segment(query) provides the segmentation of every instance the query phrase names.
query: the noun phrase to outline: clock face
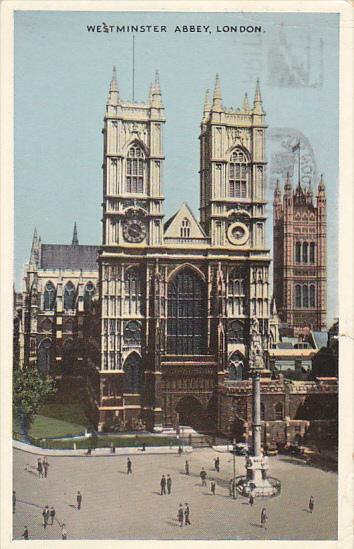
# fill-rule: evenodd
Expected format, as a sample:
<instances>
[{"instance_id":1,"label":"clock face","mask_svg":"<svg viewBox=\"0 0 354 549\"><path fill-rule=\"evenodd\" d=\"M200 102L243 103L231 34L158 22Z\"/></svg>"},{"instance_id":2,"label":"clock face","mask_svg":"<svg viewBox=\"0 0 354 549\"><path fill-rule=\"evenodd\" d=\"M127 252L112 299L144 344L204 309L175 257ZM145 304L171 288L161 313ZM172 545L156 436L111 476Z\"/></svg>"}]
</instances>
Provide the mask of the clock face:
<instances>
[{"instance_id":1,"label":"clock face","mask_svg":"<svg viewBox=\"0 0 354 549\"><path fill-rule=\"evenodd\" d=\"M228 229L227 235L229 240L232 244L240 246L245 244L248 240L249 236L249 230L245 224L237 222L230 225Z\"/></svg>"},{"instance_id":2,"label":"clock face","mask_svg":"<svg viewBox=\"0 0 354 549\"><path fill-rule=\"evenodd\" d=\"M132 243L139 243L143 241L146 236L147 232L146 225L144 221L139 218L135 217L131 217L124 222L123 229L123 235L125 240Z\"/></svg>"}]
</instances>

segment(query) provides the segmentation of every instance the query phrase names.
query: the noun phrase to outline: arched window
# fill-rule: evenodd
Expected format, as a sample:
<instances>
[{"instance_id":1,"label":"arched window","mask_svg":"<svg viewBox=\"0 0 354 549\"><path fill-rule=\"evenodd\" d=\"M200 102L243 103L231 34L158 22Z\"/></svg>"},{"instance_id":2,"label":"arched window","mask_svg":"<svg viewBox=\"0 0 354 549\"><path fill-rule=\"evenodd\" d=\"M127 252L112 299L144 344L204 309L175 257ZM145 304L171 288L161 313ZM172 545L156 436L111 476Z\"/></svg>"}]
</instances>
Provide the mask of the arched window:
<instances>
[{"instance_id":1,"label":"arched window","mask_svg":"<svg viewBox=\"0 0 354 549\"><path fill-rule=\"evenodd\" d=\"M315 262L315 244L316 243L312 242L310 244L310 264L314 264Z\"/></svg>"},{"instance_id":2,"label":"arched window","mask_svg":"<svg viewBox=\"0 0 354 549\"><path fill-rule=\"evenodd\" d=\"M307 264L308 262L308 243L306 242L304 242L302 248L302 259L303 263Z\"/></svg>"},{"instance_id":3,"label":"arched window","mask_svg":"<svg viewBox=\"0 0 354 549\"><path fill-rule=\"evenodd\" d=\"M303 285L302 289L303 297L303 304L302 302L303 308L308 308L309 306L309 302L308 287L307 285Z\"/></svg>"},{"instance_id":4,"label":"arched window","mask_svg":"<svg viewBox=\"0 0 354 549\"><path fill-rule=\"evenodd\" d=\"M168 309L167 332L167 351L169 354L182 355L188 355L201 354L205 351L206 329L206 305L205 286L203 282L197 274L189 268L185 268L177 273L168 286Z\"/></svg>"},{"instance_id":5,"label":"arched window","mask_svg":"<svg viewBox=\"0 0 354 549\"><path fill-rule=\"evenodd\" d=\"M125 289L125 312L130 315L141 314L142 310L142 277L140 272L135 268L133 267L128 269L125 273L124 283Z\"/></svg>"},{"instance_id":6,"label":"arched window","mask_svg":"<svg viewBox=\"0 0 354 549\"><path fill-rule=\"evenodd\" d=\"M313 308L316 306L315 286L316 285L311 285L310 288L310 307Z\"/></svg>"},{"instance_id":7,"label":"arched window","mask_svg":"<svg viewBox=\"0 0 354 549\"><path fill-rule=\"evenodd\" d=\"M64 309L66 310L70 310L74 309L75 305L75 288L72 282L70 280L66 285L64 291Z\"/></svg>"},{"instance_id":8,"label":"arched window","mask_svg":"<svg viewBox=\"0 0 354 549\"><path fill-rule=\"evenodd\" d=\"M126 163L126 192L131 193L140 194L144 192L144 172L145 156L143 150L139 145L140 144L135 143L129 148Z\"/></svg>"},{"instance_id":9,"label":"arched window","mask_svg":"<svg viewBox=\"0 0 354 549\"><path fill-rule=\"evenodd\" d=\"M236 352L232 354L228 361L227 367L228 375L228 380L242 380L243 378L244 367L244 363L240 354Z\"/></svg>"},{"instance_id":10,"label":"arched window","mask_svg":"<svg viewBox=\"0 0 354 549\"><path fill-rule=\"evenodd\" d=\"M186 218L184 218L181 223L180 231L180 235L182 238L185 237L190 237L190 221Z\"/></svg>"},{"instance_id":11,"label":"arched window","mask_svg":"<svg viewBox=\"0 0 354 549\"><path fill-rule=\"evenodd\" d=\"M51 281L47 282L47 283L45 287L44 296L43 306L44 310L53 310L55 305L55 288L52 282Z\"/></svg>"},{"instance_id":12,"label":"arched window","mask_svg":"<svg viewBox=\"0 0 354 549\"><path fill-rule=\"evenodd\" d=\"M95 294L95 288L94 284L90 281L86 284L84 292L84 307L85 311L87 311L91 310L92 302L92 300Z\"/></svg>"},{"instance_id":13,"label":"arched window","mask_svg":"<svg viewBox=\"0 0 354 549\"><path fill-rule=\"evenodd\" d=\"M141 342L141 325L139 322L135 321L129 321L126 325L124 329L124 343L128 344L132 344L139 345Z\"/></svg>"},{"instance_id":14,"label":"arched window","mask_svg":"<svg viewBox=\"0 0 354 549\"><path fill-rule=\"evenodd\" d=\"M248 168L248 163L247 158L243 151L237 148L232 154L230 158L229 167L229 197L234 198L246 198L248 193L247 192Z\"/></svg>"},{"instance_id":15,"label":"arched window","mask_svg":"<svg viewBox=\"0 0 354 549\"><path fill-rule=\"evenodd\" d=\"M278 402L275 407L275 419L278 420L283 420L283 404L280 402Z\"/></svg>"},{"instance_id":16,"label":"arched window","mask_svg":"<svg viewBox=\"0 0 354 549\"><path fill-rule=\"evenodd\" d=\"M295 257L296 264L297 263L301 263L301 244L300 242L296 242Z\"/></svg>"},{"instance_id":17,"label":"arched window","mask_svg":"<svg viewBox=\"0 0 354 549\"><path fill-rule=\"evenodd\" d=\"M50 369L51 359L51 351L52 343L50 339L45 339L43 340L42 340L38 348L38 360L37 364L40 371L44 373L48 373Z\"/></svg>"},{"instance_id":18,"label":"arched window","mask_svg":"<svg viewBox=\"0 0 354 549\"><path fill-rule=\"evenodd\" d=\"M143 384L143 377L142 358L136 353L134 352L129 355L125 361L123 366L124 374L124 393L131 393L136 394L141 392Z\"/></svg>"},{"instance_id":19,"label":"arched window","mask_svg":"<svg viewBox=\"0 0 354 549\"><path fill-rule=\"evenodd\" d=\"M245 282L244 273L240 269L236 268L237 269L233 269L229 275L228 284L228 314L230 317L235 316L244 315L245 288Z\"/></svg>"},{"instance_id":20,"label":"arched window","mask_svg":"<svg viewBox=\"0 0 354 549\"><path fill-rule=\"evenodd\" d=\"M244 341L244 325L241 321L237 320L232 320L234 321L229 321L228 326L228 343L243 343Z\"/></svg>"},{"instance_id":21,"label":"arched window","mask_svg":"<svg viewBox=\"0 0 354 549\"><path fill-rule=\"evenodd\" d=\"M301 294L302 294L301 290L301 286L300 285L296 285L295 288L295 307L297 308L301 308L302 304Z\"/></svg>"},{"instance_id":22,"label":"arched window","mask_svg":"<svg viewBox=\"0 0 354 549\"><path fill-rule=\"evenodd\" d=\"M265 407L263 402L261 402L260 407L260 409L261 421L265 421Z\"/></svg>"},{"instance_id":23,"label":"arched window","mask_svg":"<svg viewBox=\"0 0 354 549\"><path fill-rule=\"evenodd\" d=\"M52 327L53 327L51 320L47 318L46 318L42 321L41 326L41 331L50 332L52 331Z\"/></svg>"}]
</instances>

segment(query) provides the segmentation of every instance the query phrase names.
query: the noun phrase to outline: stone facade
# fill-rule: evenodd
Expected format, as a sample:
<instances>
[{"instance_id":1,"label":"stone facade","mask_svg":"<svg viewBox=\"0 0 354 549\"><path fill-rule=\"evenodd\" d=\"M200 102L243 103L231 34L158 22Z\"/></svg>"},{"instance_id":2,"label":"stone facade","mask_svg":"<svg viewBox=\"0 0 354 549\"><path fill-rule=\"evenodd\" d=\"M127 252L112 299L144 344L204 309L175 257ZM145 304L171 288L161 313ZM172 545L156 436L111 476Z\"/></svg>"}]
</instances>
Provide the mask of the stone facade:
<instances>
[{"instance_id":1,"label":"stone facade","mask_svg":"<svg viewBox=\"0 0 354 549\"><path fill-rule=\"evenodd\" d=\"M263 347L269 345L269 251L265 247L265 116L258 82L252 108L246 96L241 109L227 109L222 105L220 83L217 76L212 103L206 98L201 125L200 225L186 204L170 219L163 224L163 130L165 115L158 75L146 103L129 103L120 98L115 71L111 82L104 121L104 162L103 242L99 258L101 313L101 359L97 368L100 377L99 426L129 417L141 417L147 426L189 421L197 416L199 422L216 421L215 390L229 377L242 379L247 373L250 319L256 317L259 323Z\"/></svg>"},{"instance_id":2,"label":"stone facade","mask_svg":"<svg viewBox=\"0 0 354 549\"><path fill-rule=\"evenodd\" d=\"M305 335L311 330L321 330L326 328L326 293L327 289L326 268L326 199L325 186L322 176L317 188L316 204L314 203L311 185L304 190L299 182L296 188L293 192L291 180L288 174L284 187L284 193L283 197L278 183L274 193L273 212L273 226L274 260L273 266L274 280L274 295L280 320L283 324L283 333L299 335Z\"/></svg>"}]
</instances>

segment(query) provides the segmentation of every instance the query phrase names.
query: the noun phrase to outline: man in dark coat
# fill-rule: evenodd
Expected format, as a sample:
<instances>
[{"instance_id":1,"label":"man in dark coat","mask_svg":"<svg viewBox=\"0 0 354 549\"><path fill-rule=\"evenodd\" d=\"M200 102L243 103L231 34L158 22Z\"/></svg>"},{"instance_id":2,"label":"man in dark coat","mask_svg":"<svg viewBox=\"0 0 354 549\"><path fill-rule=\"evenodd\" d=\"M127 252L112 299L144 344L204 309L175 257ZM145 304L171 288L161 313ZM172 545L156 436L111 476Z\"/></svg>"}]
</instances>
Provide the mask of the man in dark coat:
<instances>
[{"instance_id":1,"label":"man in dark coat","mask_svg":"<svg viewBox=\"0 0 354 549\"><path fill-rule=\"evenodd\" d=\"M165 475L162 475L161 482L160 480L161 495L165 495L166 493L166 480Z\"/></svg>"},{"instance_id":2,"label":"man in dark coat","mask_svg":"<svg viewBox=\"0 0 354 549\"><path fill-rule=\"evenodd\" d=\"M82 495L79 490L77 493L76 499L77 501L77 509L79 510L81 509L82 499Z\"/></svg>"},{"instance_id":3,"label":"man in dark coat","mask_svg":"<svg viewBox=\"0 0 354 549\"><path fill-rule=\"evenodd\" d=\"M43 461L44 477L47 478L49 465L48 459L45 457L44 456Z\"/></svg>"},{"instance_id":4,"label":"man in dark coat","mask_svg":"<svg viewBox=\"0 0 354 549\"><path fill-rule=\"evenodd\" d=\"M187 475L191 474L189 472L189 462L187 459L185 462L185 474Z\"/></svg>"},{"instance_id":5,"label":"man in dark coat","mask_svg":"<svg viewBox=\"0 0 354 549\"><path fill-rule=\"evenodd\" d=\"M38 458L37 462L37 466L38 476L39 478L43 478L43 467L42 463L41 458Z\"/></svg>"},{"instance_id":6,"label":"man in dark coat","mask_svg":"<svg viewBox=\"0 0 354 549\"><path fill-rule=\"evenodd\" d=\"M211 481L211 491L214 496L215 494L216 489L216 485L215 481Z\"/></svg>"},{"instance_id":7,"label":"man in dark coat","mask_svg":"<svg viewBox=\"0 0 354 549\"><path fill-rule=\"evenodd\" d=\"M189 516L190 516L190 509L188 503L185 503L184 515L185 523L186 526L191 524Z\"/></svg>"},{"instance_id":8,"label":"man in dark coat","mask_svg":"<svg viewBox=\"0 0 354 549\"><path fill-rule=\"evenodd\" d=\"M200 473L200 477L202 481L202 486L206 487L206 476L207 476L205 471L203 467Z\"/></svg>"},{"instance_id":9,"label":"man in dark coat","mask_svg":"<svg viewBox=\"0 0 354 549\"><path fill-rule=\"evenodd\" d=\"M50 511L51 525L53 525L56 512L55 511L54 507L52 506L51 505Z\"/></svg>"},{"instance_id":10,"label":"man in dark coat","mask_svg":"<svg viewBox=\"0 0 354 549\"><path fill-rule=\"evenodd\" d=\"M129 457L128 456L127 463L127 474L132 474L132 463Z\"/></svg>"},{"instance_id":11,"label":"man in dark coat","mask_svg":"<svg viewBox=\"0 0 354 549\"><path fill-rule=\"evenodd\" d=\"M172 480L169 474L167 476L167 482L166 480L168 494L171 494Z\"/></svg>"},{"instance_id":12,"label":"man in dark coat","mask_svg":"<svg viewBox=\"0 0 354 549\"><path fill-rule=\"evenodd\" d=\"M267 528L266 525L268 518L266 511L266 508L262 508L261 515L261 527L266 529Z\"/></svg>"},{"instance_id":13,"label":"man in dark coat","mask_svg":"<svg viewBox=\"0 0 354 549\"><path fill-rule=\"evenodd\" d=\"M22 536L24 539L25 540L29 540L29 536L28 527L26 526L25 525L24 530Z\"/></svg>"},{"instance_id":14,"label":"man in dark coat","mask_svg":"<svg viewBox=\"0 0 354 549\"><path fill-rule=\"evenodd\" d=\"M45 529L48 523L49 517L49 507L46 505L43 510L42 514L43 518L43 523L44 529Z\"/></svg>"},{"instance_id":15,"label":"man in dark coat","mask_svg":"<svg viewBox=\"0 0 354 549\"><path fill-rule=\"evenodd\" d=\"M314 508L314 498L311 494L309 501L309 512L312 513Z\"/></svg>"},{"instance_id":16,"label":"man in dark coat","mask_svg":"<svg viewBox=\"0 0 354 549\"><path fill-rule=\"evenodd\" d=\"M179 523L180 527L183 527L184 513L183 509L182 504L180 504L178 510L177 516Z\"/></svg>"}]
</instances>

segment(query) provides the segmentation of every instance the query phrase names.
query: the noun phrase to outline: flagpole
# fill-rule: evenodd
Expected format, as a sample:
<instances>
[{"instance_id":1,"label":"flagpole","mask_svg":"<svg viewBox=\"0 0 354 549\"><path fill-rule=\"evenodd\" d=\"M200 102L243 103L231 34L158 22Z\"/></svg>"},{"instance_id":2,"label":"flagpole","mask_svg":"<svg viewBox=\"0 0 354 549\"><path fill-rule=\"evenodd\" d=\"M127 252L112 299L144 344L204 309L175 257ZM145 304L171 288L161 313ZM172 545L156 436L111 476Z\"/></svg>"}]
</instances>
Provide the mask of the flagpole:
<instances>
[{"instance_id":1,"label":"flagpole","mask_svg":"<svg viewBox=\"0 0 354 549\"><path fill-rule=\"evenodd\" d=\"M301 186L301 168L300 153L301 149L300 148L300 140L299 138L298 147L298 185Z\"/></svg>"}]
</instances>

